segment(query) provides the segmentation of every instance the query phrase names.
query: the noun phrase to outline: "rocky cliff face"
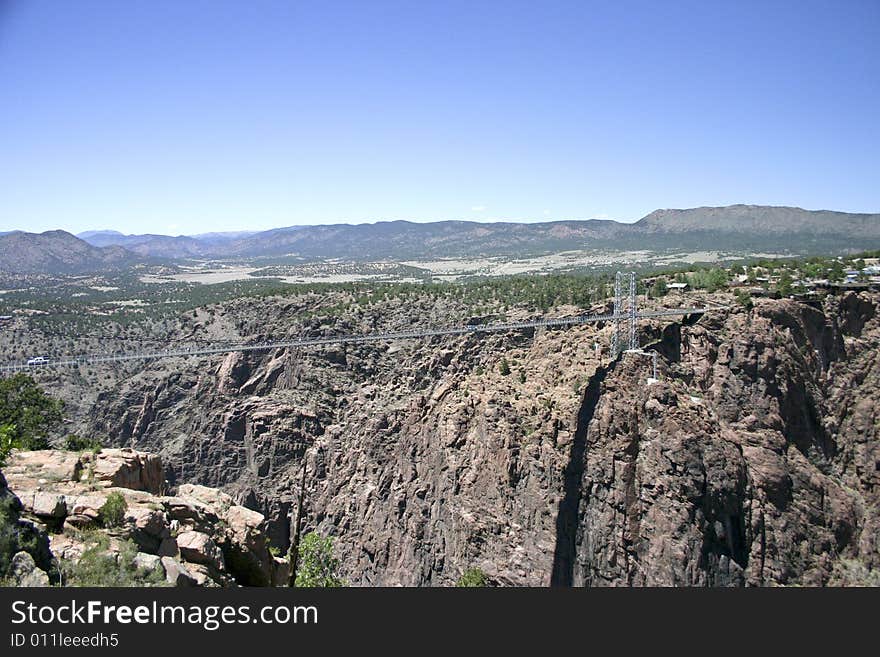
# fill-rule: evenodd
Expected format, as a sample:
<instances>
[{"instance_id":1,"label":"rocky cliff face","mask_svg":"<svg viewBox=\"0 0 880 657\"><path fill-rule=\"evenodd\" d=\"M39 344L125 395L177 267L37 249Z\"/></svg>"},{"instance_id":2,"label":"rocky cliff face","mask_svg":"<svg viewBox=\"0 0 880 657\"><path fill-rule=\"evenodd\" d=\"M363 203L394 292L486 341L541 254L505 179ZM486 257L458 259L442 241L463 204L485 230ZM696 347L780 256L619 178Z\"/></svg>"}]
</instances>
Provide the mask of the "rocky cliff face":
<instances>
[{"instance_id":1,"label":"rocky cliff face","mask_svg":"<svg viewBox=\"0 0 880 657\"><path fill-rule=\"evenodd\" d=\"M641 386L636 369L623 358L607 381L586 438L586 454L572 582L576 584L747 585L787 584L820 585L837 576L841 560L856 556L871 567L877 566L877 475L880 453L877 437L877 341L876 300L852 295L829 299L825 311L791 301L763 302L754 311L711 316L693 326L669 333L657 347L665 356L661 383Z\"/></svg>"},{"instance_id":2,"label":"rocky cliff face","mask_svg":"<svg viewBox=\"0 0 880 657\"><path fill-rule=\"evenodd\" d=\"M649 383L650 358L630 353L613 363L596 345L607 345L609 327L591 325L525 335L461 336L430 341L248 356L235 354L197 370L145 370L99 399L88 421L91 432L108 434L119 444L160 453L171 484L194 483L224 488L239 504L266 514L271 542L285 550L296 534L315 529L333 536L347 581L366 585L442 585L452 583L467 567L478 567L500 585L731 585L818 584L840 581L842 564L855 560L866 568L878 567L880 447L877 440L880 376L876 354L880 333L877 295L847 294L814 307L792 301L759 300L754 310L720 310L695 321L643 326L643 346L660 354L660 381ZM510 375L498 371L501 357L510 362Z\"/></svg>"}]
</instances>

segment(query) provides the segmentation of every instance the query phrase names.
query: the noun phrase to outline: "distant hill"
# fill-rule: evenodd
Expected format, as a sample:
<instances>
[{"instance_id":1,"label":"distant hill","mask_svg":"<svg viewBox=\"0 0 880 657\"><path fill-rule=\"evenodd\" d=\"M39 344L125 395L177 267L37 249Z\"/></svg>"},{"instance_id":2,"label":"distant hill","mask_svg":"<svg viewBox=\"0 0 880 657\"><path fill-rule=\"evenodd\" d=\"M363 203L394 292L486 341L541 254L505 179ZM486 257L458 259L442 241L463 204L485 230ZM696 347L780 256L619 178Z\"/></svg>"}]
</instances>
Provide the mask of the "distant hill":
<instances>
[{"instance_id":1,"label":"distant hill","mask_svg":"<svg viewBox=\"0 0 880 657\"><path fill-rule=\"evenodd\" d=\"M475 256L480 255L515 255L545 253L576 248L594 241L609 241L626 225L611 221L588 220L533 224L450 221L419 223L400 221L353 225L349 224L287 227L254 233L232 234L211 234L189 237L170 237L154 235L82 234L83 238L96 245L117 244L141 255L170 258L193 257L235 257L248 258L294 254L309 258L335 258L362 259Z\"/></svg>"},{"instance_id":2,"label":"distant hill","mask_svg":"<svg viewBox=\"0 0 880 657\"><path fill-rule=\"evenodd\" d=\"M96 247L64 231L57 230L37 234L18 231L0 235L0 271L15 273L83 274L130 266L138 261L138 257L120 246Z\"/></svg>"},{"instance_id":3,"label":"distant hill","mask_svg":"<svg viewBox=\"0 0 880 657\"><path fill-rule=\"evenodd\" d=\"M495 255L513 256L541 254L588 247L594 243L607 243L625 229L625 225L610 221L580 221L550 222L535 224L507 223L481 223L458 221L419 223L400 221L355 225L337 225L285 228L260 233L228 245L230 252L243 256L298 254L307 257L380 258L398 259Z\"/></svg>"},{"instance_id":4,"label":"distant hill","mask_svg":"<svg viewBox=\"0 0 880 657\"><path fill-rule=\"evenodd\" d=\"M103 247L112 245L121 246L141 256L176 259L214 257L223 250L230 242L248 237L256 233L249 231L244 231L225 233L209 233L193 236L170 236L154 234L126 235L116 231L87 231L76 235L81 239L95 246Z\"/></svg>"},{"instance_id":5,"label":"distant hill","mask_svg":"<svg viewBox=\"0 0 880 657\"><path fill-rule=\"evenodd\" d=\"M117 244L117 240L125 240L127 236L118 231L112 230L93 230L80 233L75 236L96 246L104 246Z\"/></svg>"},{"instance_id":6,"label":"distant hill","mask_svg":"<svg viewBox=\"0 0 880 657\"><path fill-rule=\"evenodd\" d=\"M847 235L880 237L880 214L857 214L822 210L811 211L793 207L777 206L735 205L723 207L703 207L691 209L675 209L655 210L634 225L646 232L668 232L713 231L742 234L747 233L755 235L780 234Z\"/></svg>"},{"instance_id":7,"label":"distant hill","mask_svg":"<svg viewBox=\"0 0 880 657\"><path fill-rule=\"evenodd\" d=\"M685 249L705 249L766 251L808 254L831 253L880 247L880 214L857 214L822 210L814 211L782 206L734 205L732 206L657 210L632 225L637 236L655 248L675 246Z\"/></svg>"},{"instance_id":8,"label":"distant hill","mask_svg":"<svg viewBox=\"0 0 880 657\"><path fill-rule=\"evenodd\" d=\"M801 253L821 253L880 246L880 214L856 214L827 211L810 211L792 207L736 205L732 206L655 211L634 224L595 220L556 221L537 223L482 223L459 221L420 223L397 221L355 225L347 224L291 227L253 233L174 237L151 235L126 236L109 233L83 237L95 245L119 244L143 256L180 257L249 258L267 256L297 255L305 258L400 259L477 256L523 256L582 249L639 249L744 250Z\"/></svg>"},{"instance_id":9,"label":"distant hill","mask_svg":"<svg viewBox=\"0 0 880 657\"><path fill-rule=\"evenodd\" d=\"M531 223L444 221L425 223L398 221L354 225L346 224L290 227L258 232L214 233L193 236L125 235L115 231L88 231L78 238L60 230L36 235L18 232L0 236L0 270L26 272L74 273L104 269L153 258L170 259L248 259L293 255L304 259L339 258L354 260L398 260L493 256L520 257L583 249L643 250L738 251L802 254L832 253L880 248L880 214L857 214L828 211L812 211L791 207L736 205L732 206L656 210L632 225L608 220L580 220Z\"/></svg>"},{"instance_id":10,"label":"distant hill","mask_svg":"<svg viewBox=\"0 0 880 657\"><path fill-rule=\"evenodd\" d=\"M114 231L86 231L76 236L92 245L100 247L115 246L120 246L136 254L147 257L156 257L176 259L210 257L213 243L186 236L169 236L152 234L134 235L127 235Z\"/></svg>"},{"instance_id":11,"label":"distant hill","mask_svg":"<svg viewBox=\"0 0 880 657\"><path fill-rule=\"evenodd\" d=\"M231 240L244 238L255 234L260 231L230 231L226 232L212 232L194 235L190 236L201 241L218 243L231 241Z\"/></svg>"}]
</instances>

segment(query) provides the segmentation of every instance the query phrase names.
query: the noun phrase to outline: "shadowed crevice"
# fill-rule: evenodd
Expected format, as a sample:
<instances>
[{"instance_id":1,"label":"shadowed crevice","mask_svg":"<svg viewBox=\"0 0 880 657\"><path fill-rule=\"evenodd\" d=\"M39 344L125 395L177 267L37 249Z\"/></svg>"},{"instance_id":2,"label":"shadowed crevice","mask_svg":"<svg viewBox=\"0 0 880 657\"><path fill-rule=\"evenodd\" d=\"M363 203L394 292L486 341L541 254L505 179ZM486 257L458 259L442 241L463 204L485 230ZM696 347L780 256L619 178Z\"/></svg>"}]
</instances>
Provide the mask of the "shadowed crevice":
<instances>
[{"instance_id":1,"label":"shadowed crevice","mask_svg":"<svg viewBox=\"0 0 880 657\"><path fill-rule=\"evenodd\" d=\"M578 413L575 434L571 447L564 477L564 497L560 502L556 522L556 538L550 586L572 586L577 547L577 540L579 520L579 511L582 494L588 427L592 419L601 396L602 383L614 364L607 367L599 367L589 381Z\"/></svg>"}]
</instances>

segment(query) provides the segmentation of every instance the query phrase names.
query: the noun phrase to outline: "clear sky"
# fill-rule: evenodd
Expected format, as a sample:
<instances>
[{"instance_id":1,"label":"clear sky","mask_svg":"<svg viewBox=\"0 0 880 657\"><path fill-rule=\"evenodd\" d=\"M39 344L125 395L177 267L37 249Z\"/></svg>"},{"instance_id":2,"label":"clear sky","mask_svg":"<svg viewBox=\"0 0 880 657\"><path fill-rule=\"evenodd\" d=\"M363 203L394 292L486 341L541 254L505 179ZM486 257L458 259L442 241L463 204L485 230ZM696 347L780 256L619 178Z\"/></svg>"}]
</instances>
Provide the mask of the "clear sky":
<instances>
[{"instance_id":1,"label":"clear sky","mask_svg":"<svg viewBox=\"0 0 880 657\"><path fill-rule=\"evenodd\" d=\"M243 1L0 0L0 230L117 229L126 232L184 233L388 219L546 220L603 217L634 221L656 208L755 203L868 212L880 212L880 0L644 1L471 0Z\"/></svg>"}]
</instances>

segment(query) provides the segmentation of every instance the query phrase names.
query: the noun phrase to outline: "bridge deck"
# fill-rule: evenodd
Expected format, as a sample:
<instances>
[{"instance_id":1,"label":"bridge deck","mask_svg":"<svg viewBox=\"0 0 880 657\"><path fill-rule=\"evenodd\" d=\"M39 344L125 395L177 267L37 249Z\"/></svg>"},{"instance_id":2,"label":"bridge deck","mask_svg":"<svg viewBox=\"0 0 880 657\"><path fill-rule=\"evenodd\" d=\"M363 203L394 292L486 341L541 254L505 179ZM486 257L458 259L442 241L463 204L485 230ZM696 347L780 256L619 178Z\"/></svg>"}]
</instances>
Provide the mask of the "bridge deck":
<instances>
[{"instance_id":1,"label":"bridge deck","mask_svg":"<svg viewBox=\"0 0 880 657\"><path fill-rule=\"evenodd\" d=\"M142 352L76 356L51 359L39 364L13 363L0 366L0 375L27 370L117 362L154 360L170 358L213 355L236 352L265 351L281 348L294 348L340 344L353 344L371 342L415 339L427 337L478 333L505 332L544 327L560 327L614 320L614 314L599 315L583 315L571 317L508 323L488 324L395 332L358 334L298 339L265 343L247 344L220 344L210 347ZM678 308L636 313L637 318L651 318L700 314L723 307L717 306L702 308Z\"/></svg>"}]
</instances>

